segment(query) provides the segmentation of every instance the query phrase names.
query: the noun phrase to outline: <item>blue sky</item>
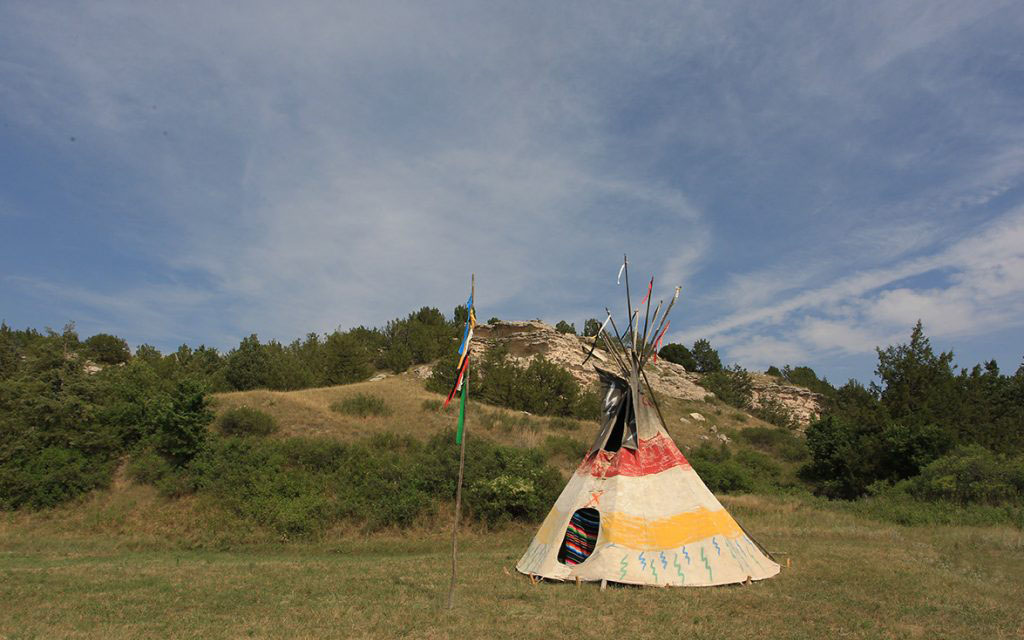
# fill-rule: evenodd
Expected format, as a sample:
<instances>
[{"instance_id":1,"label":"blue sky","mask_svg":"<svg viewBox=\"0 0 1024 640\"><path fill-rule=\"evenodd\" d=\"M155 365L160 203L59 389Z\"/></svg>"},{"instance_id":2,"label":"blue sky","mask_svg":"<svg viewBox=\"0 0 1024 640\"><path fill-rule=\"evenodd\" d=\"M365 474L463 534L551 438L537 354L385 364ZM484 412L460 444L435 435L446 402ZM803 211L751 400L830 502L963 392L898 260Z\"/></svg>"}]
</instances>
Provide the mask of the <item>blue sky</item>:
<instances>
[{"instance_id":1,"label":"blue sky","mask_svg":"<svg viewBox=\"0 0 1024 640\"><path fill-rule=\"evenodd\" d=\"M1024 7L1012 2L660 3L246 3L242 9L219 3L11 3L0 4L0 315L10 326L56 327L74 319L82 336L104 331L169 350L184 342L229 348L249 332L281 340L360 324L377 325L425 304L449 310L465 298L470 271L476 271L481 318L572 320L602 316L605 305L626 312L615 278L623 253L629 253L636 288L653 272L658 297L684 286L668 338L688 342L708 336L728 360L759 369L771 363L809 364L835 382L871 378L875 346L905 340L918 317L937 348L953 348L963 366L994 357L1011 372L1024 356Z\"/></svg>"}]
</instances>

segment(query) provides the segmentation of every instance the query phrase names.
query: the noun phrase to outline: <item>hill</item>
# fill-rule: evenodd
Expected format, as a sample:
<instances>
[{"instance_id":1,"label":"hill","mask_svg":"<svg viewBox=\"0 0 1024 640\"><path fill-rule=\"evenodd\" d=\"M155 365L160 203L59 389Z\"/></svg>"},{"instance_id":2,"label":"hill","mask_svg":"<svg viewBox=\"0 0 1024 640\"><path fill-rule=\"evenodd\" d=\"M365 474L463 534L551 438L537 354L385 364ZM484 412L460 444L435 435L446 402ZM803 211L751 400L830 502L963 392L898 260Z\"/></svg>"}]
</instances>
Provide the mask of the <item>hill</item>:
<instances>
[{"instance_id":1,"label":"hill","mask_svg":"<svg viewBox=\"0 0 1024 640\"><path fill-rule=\"evenodd\" d=\"M584 366L584 356L591 351L593 339L559 332L552 326L536 320L523 322L496 321L476 328L470 352L477 358L483 358L487 352L496 347L505 348L512 360L524 365L537 356L543 356L568 371L584 389L596 385L598 379L593 365L616 369L609 355L599 348L594 351L594 358ZM824 396L803 387L787 384L774 377L761 374L752 374L752 408L758 408L767 400L777 401L791 413L801 427L805 427L823 412ZM701 375L686 370L680 365L660 359L649 362L645 370L653 390L662 395L684 401L702 400L713 393L701 385ZM420 370L427 371L429 366Z\"/></svg>"}]
</instances>

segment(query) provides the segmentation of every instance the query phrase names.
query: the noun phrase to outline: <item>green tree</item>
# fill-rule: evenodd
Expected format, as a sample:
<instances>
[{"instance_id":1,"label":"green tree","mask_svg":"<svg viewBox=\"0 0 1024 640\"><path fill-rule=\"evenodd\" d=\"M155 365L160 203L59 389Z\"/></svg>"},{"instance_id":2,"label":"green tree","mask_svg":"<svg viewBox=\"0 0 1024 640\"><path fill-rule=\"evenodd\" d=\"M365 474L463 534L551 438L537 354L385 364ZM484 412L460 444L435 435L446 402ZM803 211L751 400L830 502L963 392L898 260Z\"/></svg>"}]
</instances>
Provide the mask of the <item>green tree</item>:
<instances>
[{"instance_id":1,"label":"green tree","mask_svg":"<svg viewBox=\"0 0 1024 640\"><path fill-rule=\"evenodd\" d=\"M248 390L260 387L267 387L270 376L271 365L269 356L255 333L242 340L237 348L227 354L225 366L225 376L228 383L236 390Z\"/></svg>"},{"instance_id":2,"label":"green tree","mask_svg":"<svg viewBox=\"0 0 1024 640\"><path fill-rule=\"evenodd\" d=\"M737 408L746 409L750 407L752 398L752 379L748 372L738 364L710 373L704 375L701 381L702 386L713 392L724 402Z\"/></svg>"},{"instance_id":3,"label":"green tree","mask_svg":"<svg viewBox=\"0 0 1024 640\"><path fill-rule=\"evenodd\" d=\"M208 401L201 383L192 379L185 379L177 383L173 392L161 408L156 420L155 449L174 465L182 467L203 450L208 436L208 426L214 417L208 406Z\"/></svg>"},{"instance_id":4,"label":"green tree","mask_svg":"<svg viewBox=\"0 0 1024 640\"><path fill-rule=\"evenodd\" d=\"M697 364L691 352L684 345L676 343L670 343L661 348L658 353L659 357L665 360L682 366L688 371L697 371Z\"/></svg>"},{"instance_id":5,"label":"green tree","mask_svg":"<svg viewBox=\"0 0 1024 640\"><path fill-rule=\"evenodd\" d=\"M600 322L594 318L588 318L583 325L583 335L586 337L592 337L596 336L601 326Z\"/></svg>"},{"instance_id":6,"label":"green tree","mask_svg":"<svg viewBox=\"0 0 1024 640\"><path fill-rule=\"evenodd\" d=\"M700 339L695 342L691 350L694 361L696 365L695 370L700 373L712 373L722 370L722 364L718 352L713 348L707 339Z\"/></svg>"},{"instance_id":7,"label":"green tree","mask_svg":"<svg viewBox=\"0 0 1024 640\"><path fill-rule=\"evenodd\" d=\"M555 326L556 331L560 333L576 335L576 329L574 325L563 320L560 320Z\"/></svg>"},{"instance_id":8,"label":"green tree","mask_svg":"<svg viewBox=\"0 0 1024 640\"><path fill-rule=\"evenodd\" d=\"M125 363L131 358L131 353L126 341L110 334L102 333L91 336L83 344L86 356L99 363L113 365Z\"/></svg>"},{"instance_id":9,"label":"green tree","mask_svg":"<svg viewBox=\"0 0 1024 640\"><path fill-rule=\"evenodd\" d=\"M935 354L928 339L923 332L922 324L919 320L912 331L910 343L877 349L878 363L875 372L881 382L879 398L893 420L916 424L941 424L954 414L959 400L956 388L952 352Z\"/></svg>"},{"instance_id":10,"label":"green tree","mask_svg":"<svg viewBox=\"0 0 1024 640\"><path fill-rule=\"evenodd\" d=\"M366 380L373 372L370 355L364 344L349 333L333 332L327 339L325 345L325 379L328 384L344 384Z\"/></svg>"}]
</instances>

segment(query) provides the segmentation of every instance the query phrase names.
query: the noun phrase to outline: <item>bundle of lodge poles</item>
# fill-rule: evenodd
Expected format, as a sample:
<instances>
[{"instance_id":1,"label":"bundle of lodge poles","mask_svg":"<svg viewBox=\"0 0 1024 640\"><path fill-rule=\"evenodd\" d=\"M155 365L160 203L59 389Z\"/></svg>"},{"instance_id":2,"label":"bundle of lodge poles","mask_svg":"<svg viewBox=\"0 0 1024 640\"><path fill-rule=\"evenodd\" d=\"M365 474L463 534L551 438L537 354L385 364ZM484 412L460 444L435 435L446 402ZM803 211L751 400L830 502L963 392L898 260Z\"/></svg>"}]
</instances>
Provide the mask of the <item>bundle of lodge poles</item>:
<instances>
[{"instance_id":1,"label":"bundle of lodge poles","mask_svg":"<svg viewBox=\"0 0 1024 640\"><path fill-rule=\"evenodd\" d=\"M593 357L599 341L612 356L624 377L638 387L641 377L649 392L660 419L665 423L643 367L650 358L657 362L657 353L670 324L668 317L680 294L681 288L677 286L668 305L662 314L664 300L660 300L652 317L650 312L654 278L649 279L647 290L636 309L632 307L628 268L628 259L625 255L616 280L618 285L625 279L628 324L626 333L620 332L609 309L605 308L607 316L594 337L594 342L583 361L583 365ZM452 571L448 597L448 608L453 609L457 579L458 528L461 517L461 501L466 452L465 417L469 383L469 348L476 322L475 305L475 273L471 277L471 291L467 303L467 317L462 339L458 351L455 382L441 409L446 409L457 394L459 395L459 409L456 433L456 444L460 445L458 479L456 488L455 511L452 532ZM639 306L646 306L642 332L639 323ZM606 331L610 324L613 334Z\"/></svg>"}]
</instances>

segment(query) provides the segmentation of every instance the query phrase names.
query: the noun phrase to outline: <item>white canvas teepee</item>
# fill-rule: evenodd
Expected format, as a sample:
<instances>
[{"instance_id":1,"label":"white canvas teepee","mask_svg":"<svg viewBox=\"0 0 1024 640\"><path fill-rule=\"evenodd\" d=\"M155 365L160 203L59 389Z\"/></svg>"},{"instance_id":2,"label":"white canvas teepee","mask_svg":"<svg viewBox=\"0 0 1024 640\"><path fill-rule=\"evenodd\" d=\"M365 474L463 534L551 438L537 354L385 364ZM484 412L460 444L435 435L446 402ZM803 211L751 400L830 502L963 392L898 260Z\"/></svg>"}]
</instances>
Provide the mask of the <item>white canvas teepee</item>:
<instances>
[{"instance_id":1,"label":"white canvas teepee","mask_svg":"<svg viewBox=\"0 0 1024 640\"><path fill-rule=\"evenodd\" d=\"M604 400L602 426L595 442L554 505L516 567L521 573L550 579L618 582L627 584L669 586L709 586L760 580L776 575L781 569L727 512L694 471L666 431L653 395L644 392L644 363L654 352L675 298L648 341L650 286L643 335L639 336L639 310L631 310L630 327L625 335L601 333L594 339L602 339L607 351L620 367L621 375L599 369ZM659 303L653 324L658 325ZM626 275L628 301L628 267Z\"/></svg>"}]
</instances>

